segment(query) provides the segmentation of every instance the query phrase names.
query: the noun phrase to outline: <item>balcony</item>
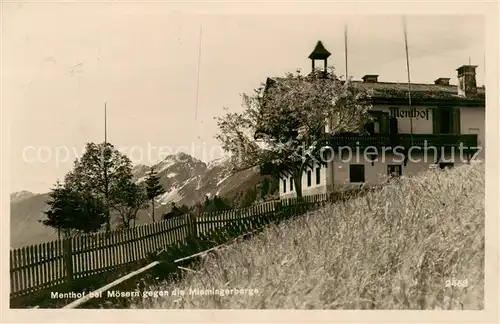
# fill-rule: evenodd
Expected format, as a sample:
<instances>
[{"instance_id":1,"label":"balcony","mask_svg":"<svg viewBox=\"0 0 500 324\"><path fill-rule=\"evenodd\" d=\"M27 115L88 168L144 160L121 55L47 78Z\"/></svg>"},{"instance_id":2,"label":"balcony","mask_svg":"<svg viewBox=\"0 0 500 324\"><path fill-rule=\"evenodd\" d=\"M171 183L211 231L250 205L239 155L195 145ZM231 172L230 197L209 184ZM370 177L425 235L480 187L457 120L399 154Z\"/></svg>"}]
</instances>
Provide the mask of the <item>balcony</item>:
<instances>
[{"instance_id":1,"label":"balcony","mask_svg":"<svg viewBox=\"0 0 500 324\"><path fill-rule=\"evenodd\" d=\"M407 149L411 147L418 147L422 148L429 147L443 148L447 149L452 148L460 148L462 142L464 149L475 150L478 144L477 139L477 134L396 134L392 135L386 134L373 134L369 135L335 135L331 137L328 145L334 149L342 147L347 147L364 149L368 147L374 147L379 149L385 147L389 148L400 147Z\"/></svg>"}]
</instances>

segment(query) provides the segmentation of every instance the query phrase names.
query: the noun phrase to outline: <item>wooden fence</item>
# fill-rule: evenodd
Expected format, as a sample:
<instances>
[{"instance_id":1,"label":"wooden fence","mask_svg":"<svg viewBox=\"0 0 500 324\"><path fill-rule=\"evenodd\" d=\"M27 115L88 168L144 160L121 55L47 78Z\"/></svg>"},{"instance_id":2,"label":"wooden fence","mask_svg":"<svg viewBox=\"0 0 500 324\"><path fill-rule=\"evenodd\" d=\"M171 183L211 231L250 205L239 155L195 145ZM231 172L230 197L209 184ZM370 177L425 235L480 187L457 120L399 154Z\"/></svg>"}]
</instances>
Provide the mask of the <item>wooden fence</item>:
<instances>
[{"instance_id":1,"label":"wooden fence","mask_svg":"<svg viewBox=\"0 0 500 324\"><path fill-rule=\"evenodd\" d=\"M312 207L349 198L349 194L332 193L306 196L301 199L294 198L278 201L267 202L252 206L247 208L195 215L181 215L159 222L141 225L133 228L114 231L107 233L100 233L78 236L10 250L10 274L11 278L10 291L11 298L19 297L60 285L71 285L72 281L109 271L147 258L148 254L172 246L185 244L188 238L201 238L213 233L229 224L257 224L261 226L279 218L295 216L308 210ZM250 231L252 226L243 229Z\"/></svg>"}]
</instances>

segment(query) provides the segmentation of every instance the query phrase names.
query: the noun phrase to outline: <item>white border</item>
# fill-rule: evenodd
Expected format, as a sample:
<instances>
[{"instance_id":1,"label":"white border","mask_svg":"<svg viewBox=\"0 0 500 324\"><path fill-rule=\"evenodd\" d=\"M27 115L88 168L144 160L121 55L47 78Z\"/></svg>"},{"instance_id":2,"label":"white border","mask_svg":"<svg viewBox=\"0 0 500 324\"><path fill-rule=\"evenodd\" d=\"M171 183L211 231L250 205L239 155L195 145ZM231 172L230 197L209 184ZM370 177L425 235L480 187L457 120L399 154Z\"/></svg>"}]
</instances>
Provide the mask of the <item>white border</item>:
<instances>
[{"instance_id":1,"label":"white border","mask_svg":"<svg viewBox=\"0 0 500 324\"><path fill-rule=\"evenodd\" d=\"M406 2L400 1L376 2L354 1L350 2L321 2L321 14L390 14L429 15L486 14L486 60L488 64L485 81L487 90L486 133L487 152L486 191L486 254L485 271L486 275L484 311L294 311L250 310L246 311L226 310L48 310L8 310L9 266L8 262L9 235L2 235L2 312L2 322L31 323L51 322L56 323L80 323L83 319L87 323L115 322L119 323L192 322L204 322L238 323L249 322L303 323L344 322L348 323L363 322L401 323L406 322L444 322L465 323L498 322L498 275L499 271L498 264L498 150L499 127L498 74L498 3L494 1L485 2L477 1L464 2L452 1L435 2L431 1ZM147 1L157 3L175 10L201 14L317 14L320 3L283 1L243 3L233 2L173 2ZM9 145L10 107L2 107L0 101L2 130L2 159L1 170L2 188L1 192L2 210L1 225L4 230L10 228L9 205ZM125 5L130 12L141 12L155 10L153 5L144 5L146 1L111 1L117 5ZM91 1L84 3L73 1L63 1L77 5L89 5ZM40 5L59 1L29 1Z\"/></svg>"}]
</instances>

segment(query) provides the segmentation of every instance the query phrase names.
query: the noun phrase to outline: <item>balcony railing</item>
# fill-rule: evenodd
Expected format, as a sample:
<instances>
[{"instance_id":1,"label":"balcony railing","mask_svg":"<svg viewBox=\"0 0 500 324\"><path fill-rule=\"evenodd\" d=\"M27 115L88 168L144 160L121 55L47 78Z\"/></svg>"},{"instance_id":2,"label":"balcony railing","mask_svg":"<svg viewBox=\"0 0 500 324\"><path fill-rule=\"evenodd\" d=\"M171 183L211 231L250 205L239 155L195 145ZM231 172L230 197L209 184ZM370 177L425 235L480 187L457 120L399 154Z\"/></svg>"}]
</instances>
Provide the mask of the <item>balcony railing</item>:
<instances>
[{"instance_id":1,"label":"balcony railing","mask_svg":"<svg viewBox=\"0 0 500 324\"><path fill-rule=\"evenodd\" d=\"M384 147L402 147L407 149L411 147L418 147L423 148L427 147L446 148L451 148L453 147L460 148L462 142L464 149L475 149L478 145L477 138L477 134L395 134L391 135L387 134L372 134L370 135L351 135L347 136L343 135L335 135L331 137L328 145L334 149L342 147L349 147L353 148L358 147L362 149L369 147L381 148Z\"/></svg>"}]
</instances>

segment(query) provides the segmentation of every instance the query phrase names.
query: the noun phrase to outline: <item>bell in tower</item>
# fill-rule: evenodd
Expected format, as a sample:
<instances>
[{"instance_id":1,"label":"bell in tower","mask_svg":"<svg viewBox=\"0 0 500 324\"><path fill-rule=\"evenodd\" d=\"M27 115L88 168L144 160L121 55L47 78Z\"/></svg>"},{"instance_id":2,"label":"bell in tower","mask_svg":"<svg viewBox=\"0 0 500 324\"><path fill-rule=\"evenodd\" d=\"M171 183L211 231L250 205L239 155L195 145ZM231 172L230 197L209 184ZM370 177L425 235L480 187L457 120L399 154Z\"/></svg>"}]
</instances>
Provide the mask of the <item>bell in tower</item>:
<instances>
[{"instance_id":1,"label":"bell in tower","mask_svg":"<svg viewBox=\"0 0 500 324\"><path fill-rule=\"evenodd\" d=\"M323 60L324 64L323 72L327 73L327 61L328 57L332 54L327 50L326 50L321 41L318 41L313 51L309 56L308 58L311 59L312 63L312 72L314 72L315 68L315 61L318 60Z\"/></svg>"}]
</instances>

